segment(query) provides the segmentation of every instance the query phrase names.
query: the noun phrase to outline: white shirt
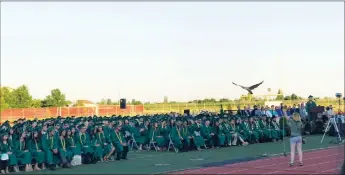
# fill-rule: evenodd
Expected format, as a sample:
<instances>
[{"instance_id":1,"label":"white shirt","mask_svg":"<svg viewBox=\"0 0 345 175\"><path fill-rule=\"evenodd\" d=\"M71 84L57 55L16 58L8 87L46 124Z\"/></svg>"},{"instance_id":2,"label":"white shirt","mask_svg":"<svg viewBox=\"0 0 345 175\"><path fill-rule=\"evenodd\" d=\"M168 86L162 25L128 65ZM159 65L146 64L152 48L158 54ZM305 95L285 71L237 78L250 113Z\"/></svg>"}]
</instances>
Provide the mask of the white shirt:
<instances>
[{"instance_id":1,"label":"white shirt","mask_svg":"<svg viewBox=\"0 0 345 175\"><path fill-rule=\"evenodd\" d=\"M264 115L265 113L267 117L272 117L272 113L269 111L265 110L264 113Z\"/></svg>"}]
</instances>

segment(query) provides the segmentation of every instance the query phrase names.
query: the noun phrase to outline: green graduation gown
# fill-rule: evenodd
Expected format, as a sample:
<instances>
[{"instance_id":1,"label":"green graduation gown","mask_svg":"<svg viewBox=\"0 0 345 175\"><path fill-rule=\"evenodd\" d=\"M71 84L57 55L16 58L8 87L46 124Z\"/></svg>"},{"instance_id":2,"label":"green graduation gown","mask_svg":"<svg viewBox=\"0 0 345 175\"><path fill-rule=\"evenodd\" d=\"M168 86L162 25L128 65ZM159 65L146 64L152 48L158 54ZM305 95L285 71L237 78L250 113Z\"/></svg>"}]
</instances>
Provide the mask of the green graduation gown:
<instances>
[{"instance_id":1,"label":"green graduation gown","mask_svg":"<svg viewBox=\"0 0 345 175\"><path fill-rule=\"evenodd\" d=\"M276 140L281 139L282 139L282 133L280 129L279 124L276 122L272 121L271 123L272 133L272 138Z\"/></svg>"},{"instance_id":2,"label":"green graduation gown","mask_svg":"<svg viewBox=\"0 0 345 175\"><path fill-rule=\"evenodd\" d=\"M156 142L157 144L157 146L161 148L165 146L165 140L163 136L161 134L159 128L154 128L153 126L150 130L149 135L150 140Z\"/></svg>"},{"instance_id":3,"label":"green graduation gown","mask_svg":"<svg viewBox=\"0 0 345 175\"><path fill-rule=\"evenodd\" d=\"M95 146L96 155L101 158L110 153L111 151L112 146L111 143L110 138L105 136L104 132L98 132L97 134L96 132L95 144L100 144L100 148L96 147Z\"/></svg>"},{"instance_id":4,"label":"green graduation gown","mask_svg":"<svg viewBox=\"0 0 345 175\"><path fill-rule=\"evenodd\" d=\"M126 143L124 138L123 137L121 132L119 132L113 131L111 134L111 140L113 144L115 147L117 153L120 153L124 151L124 149L122 143Z\"/></svg>"},{"instance_id":5,"label":"green graduation gown","mask_svg":"<svg viewBox=\"0 0 345 175\"><path fill-rule=\"evenodd\" d=\"M199 124L194 124L190 129L192 134L193 140L194 143L197 148L199 149L200 147L205 145L205 141L201 134L201 125Z\"/></svg>"},{"instance_id":6,"label":"green graduation gown","mask_svg":"<svg viewBox=\"0 0 345 175\"><path fill-rule=\"evenodd\" d=\"M168 145L169 143L169 135L168 137L169 133L168 128L167 126L159 126L160 132L163 137L164 137L165 141L165 145Z\"/></svg>"},{"instance_id":7,"label":"green graduation gown","mask_svg":"<svg viewBox=\"0 0 345 175\"><path fill-rule=\"evenodd\" d=\"M170 137L175 147L175 148L180 149L182 149L183 145L181 139L182 137L181 132L181 128L177 126L171 126L173 127L169 127L170 135Z\"/></svg>"},{"instance_id":8,"label":"green graduation gown","mask_svg":"<svg viewBox=\"0 0 345 175\"><path fill-rule=\"evenodd\" d=\"M1 154L4 154L10 152L12 153L7 156L9 156L8 165L10 166L14 166L18 165L18 161L16 156L13 151L13 147L7 142L6 144L2 142L0 144L0 150Z\"/></svg>"},{"instance_id":9,"label":"green graduation gown","mask_svg":"<svg viewBox=\"0 0 345 175\"><path fill-rule=\"evenodd\" d=\"M58 144L58 149L60 156L65 157L68 163L69 162L71 161L73 157L73 153L67 149L67 142L65 138L63 138L59 137ZM60 159L60 157L57 158Z\"/></svg>"},{"instance_id":10,"label":"green graduation gown","mask_svg":"<svg viewBox=\"0 0 345 175\"><path fill-rule=\"evenodd\" d=\"M42 148L45 156L45 162L49 165L56 164L57 162L53 160L53 149L58 149L57 142L57 141L54 134L54 136L50 136L48 135L50 134L46 133L42 136L41 141Z\"/></svg>"},{"instance_id":11,"label":"green graduation gown","mask_svg":"<svg viewBox=\"0 0 345 175\"><path fill-rule=\"evenodd\" d=\"M213 128L211 126L207 126L203 125L201 128L201 133L203 137L208 143L210 146L214 146L215 142L214 144L213 136L210 134L213 133Z\"/></svg>"},{"instance_id":12,"label":"green graduation gown","mask_svg":"<svg viewBox=\"0 0 345 175\"><path fill-rule=\"evenodd\" d=\"M213 129L214 129L213 133L215 133L218 139L218 141L217 145L220 146L224 146L225 144L226 136L225 138L224 127L223 128L222 124L217 125L219 126L214 126Z\"/></svg>"},{"instance_id":13,"label":"green graduation gown","mask_svg":"<svg viewBox=\"0 0 345 175\"><path fill-rule=\"evenodd\" d=\"M189 149L190 148L192 135L190 131L189 126L181 126L181 135L183 139L183 147L187 149Z\"/></svg>"},{"instance_id":14,"label":"green graduation gown","mask_svg":"<svg viewBox=\"0 0 345 175\"><path fill-rule=\"evenodd\" d=\"M240 135L244 141L249 141L251 139L251 135L249 125L247 122L242 122L240 125Z\"/></svg>"},{"instance_id":15,"label":"green graduation gown","mask_svg":"<svg viewBox=\"0 0 345 175\"><path fill-rule=\"evenodd\" d=\"M269 140L271 140L272 139L271 128L269 123L266 123L268 122L261 119L259 122L259 124L263 132L264 138L264 139Z\"/></svg>"},{"instance_id":16,"label":"green graduation gown","mask_svg":"<svg viewBox=\"0 0 345 175\"><path fill-rule=\"evenodd\" d=\"M91 139L88 133L78 133L77 136L77 144L80 145L82 152L83 153L89 153L93 154L94 152L93 147L91 145Z\"/></svg>"},{"instance_id":17,"label":"green graduation gown","mask_svg":"<svg viewBox=\"0 0 345 175\"><path fill-rule=\"evenodd\" d=\"M27 164L31 164L32 158L31 152L29 152L29 147L26 142L25 140L21 141L19 140L15 140L14 143L14 151L19 163L20 164L24 165Z\"/></svg>"},{"instance_id":18,"label":"green graduation gown","mask_svg":"<svg viewBox=\"0 0 345 175\"><path fill-rule=\"evenodd\" d=\"M263 129L262 129L260 124L259 121L254 121L255 125L255 129L256 129L259 135L259 139L261 140L265 140L265 135Z\"/></svg>"},{"instance_id":19,"label":"green graduation gown","mask_svg":"<svg viewBox=\"0 0 345 175\"><path fill-rule=\"evenodd\" d=\"M140 129L142 128L138 127L131 127L130 130L132 131L130 131L133 135L135 140L138 145L146 143L147 137L143 134L140 132Z\"/></svg>"},{"instance_id":20,"label":"green graduation gown","mask_svg":"<svg viewBox=\"0 0 345 175\"><path fill-rule=\"evenodd\" d=\"M67 145L67 149L71 152L73 156L76 155L81 155L81 149L80 144L76 144L76 140L74 136L68 136L66 139Z\"/></svg>"},{"instance_id":21,"label":"green graduation gown","mask_svg":"<svg viewBox=\"0 0 345 175\"><path fill-rule=\"evenodd\" d=\"M35 159L37 163L44 163L45 157L42 147L42 143L41 142L36 140L37 139L30 139L28 143L29 149L30 153L31 152L33 159Z\"/></svg>"},{"instance_id":22,"label":"green graduation gown","mask_svg":"<svg viewBox=\"0 0 345 175\"><path fill-rule=\"evenodd\" d=\"M222 125L223 128L223 132L225 136L225 142L227 145L231 145L232 141L232 134L230 132L230 126L227 122L223 122Z\"/></svg>"}]
</instances>

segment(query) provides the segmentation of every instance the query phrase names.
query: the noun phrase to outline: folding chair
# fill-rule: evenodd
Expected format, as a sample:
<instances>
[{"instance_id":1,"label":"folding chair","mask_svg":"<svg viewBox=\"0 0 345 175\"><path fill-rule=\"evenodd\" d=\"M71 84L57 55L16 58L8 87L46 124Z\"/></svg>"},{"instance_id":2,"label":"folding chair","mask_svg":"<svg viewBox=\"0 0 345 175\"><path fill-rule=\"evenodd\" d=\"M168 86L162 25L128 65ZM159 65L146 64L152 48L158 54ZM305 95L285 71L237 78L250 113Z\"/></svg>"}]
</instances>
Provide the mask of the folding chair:
<instances>
[{"instance_id":1,"label":"folding chair","mask_svg":"<svg viewBox=\"0 0 345 175\"><path fill-rule=\"evenodd\" d=\"M172 148L174 148L172 149L176 152L174 153L178 153L180 151L176 148L175 147L171 138L170 134L168 135L169 139L169 143L167 151L169 152L171 147Z\"/></svg>"},{"instance_id":2,"label":"folding chair","mask_svg":"<svg viewBox=\"0 0 345 175\"><path fill-rule=\"evenodd\" d=\"M205 148L203 149L208 149L207 144L206 146L206 142L208 142L206 138L205 140L200 134L200 132L196 131L194 131L194 134L198 137L199 136L203 138L204 140L204 145L201 145Z\"/></svg>"},{"instance_id":3,"label":"folding chair","mask_svg":"<svg viewBox=\"0 0 345 175\"><path fill-rule=\"evenodd\" d=\"M151 150L152 146L154 148L157 153L158 148L157 150L156 142L152 139L151 140L149 144L149 150Z\"/></svg>"},{"instance_id":4,"label":"folding chair","mask_svg":"<svg viewBox=\"0 0 345 175\"><path fill-rule=\"evenodd\" d=\"M131 149L132 151L134 147L138 150L139 150L139 146L138 146L133 133L131 135L131 140L130 138L131 144Z\"/></svg>"}]
</instances>

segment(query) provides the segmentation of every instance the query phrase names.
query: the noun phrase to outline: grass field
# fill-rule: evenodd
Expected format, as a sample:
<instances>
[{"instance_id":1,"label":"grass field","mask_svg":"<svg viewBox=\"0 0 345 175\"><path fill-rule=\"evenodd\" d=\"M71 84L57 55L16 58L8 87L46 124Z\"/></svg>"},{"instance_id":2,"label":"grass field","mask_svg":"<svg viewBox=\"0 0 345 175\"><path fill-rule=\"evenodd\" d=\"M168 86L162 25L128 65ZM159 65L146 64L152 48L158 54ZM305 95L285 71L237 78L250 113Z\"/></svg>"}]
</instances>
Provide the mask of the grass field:
<instances>
[{"instance_id":1,"label":"grass field","mask_svg":"<svg viewBox=\"0 0 345 175\"><path fill-rule=\"evenodd\" d=\"M140 152L130 151L128 158L129 160L122 161L106 162L90 165L83 165L74 167L70 169L57 169L57 171L52 171L46 170L38 172L30 172L34 174L112 174L118 173L125 174L161 174L193 168L207 167L212 165L219 165L227 163L242 161L246 161L260 158L264 153L273 156L282 154L284 150L283 143L262 143L260 144L255 144L244 147L233 147L227 148L211 149L200 151L193 151L180 153L168 152L156 152L152 151L148 152ZM322 144L320 142L322 135L315 135L311 136L307 136L307 143L303 147L304 151L329 147L340 146L338 145L328 143L336 137L332 137L326 136ZM285 144L287 153L289 150L288 138L286 138ZM339 153L344 149L342 145L339 149ZM287 165L289 160L287 159Z\"/></svg>"}]
</instances>

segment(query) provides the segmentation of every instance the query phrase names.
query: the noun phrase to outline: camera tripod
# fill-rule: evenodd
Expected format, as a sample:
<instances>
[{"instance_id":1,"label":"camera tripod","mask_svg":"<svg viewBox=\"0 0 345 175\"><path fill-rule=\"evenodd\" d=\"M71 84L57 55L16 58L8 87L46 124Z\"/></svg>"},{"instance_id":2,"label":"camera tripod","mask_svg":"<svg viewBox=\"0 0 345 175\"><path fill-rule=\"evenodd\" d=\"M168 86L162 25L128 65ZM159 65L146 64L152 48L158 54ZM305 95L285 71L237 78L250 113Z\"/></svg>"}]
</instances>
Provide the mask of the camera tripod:
<instances>
[{"instance_id":1,"label":"camera tripod","mask_svg":"<svg viewBox=\"0 0 345 175\"><path fill-rule=\"evenodd\" d=\"M336 140L330 141L330 143L340 144L343 143L344 139L344 136L339 131L336 120L336 116L332 116L329 120L328 119L327 126L323 135L322 140L321 138L321 143L323 142L325 135L329 130L331 128L331 124L334 128L336 133L337 133L337 137Z\"/></svg>"}]
</instances>

